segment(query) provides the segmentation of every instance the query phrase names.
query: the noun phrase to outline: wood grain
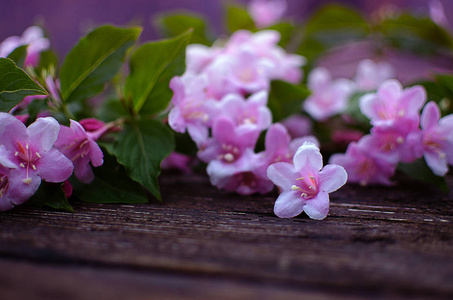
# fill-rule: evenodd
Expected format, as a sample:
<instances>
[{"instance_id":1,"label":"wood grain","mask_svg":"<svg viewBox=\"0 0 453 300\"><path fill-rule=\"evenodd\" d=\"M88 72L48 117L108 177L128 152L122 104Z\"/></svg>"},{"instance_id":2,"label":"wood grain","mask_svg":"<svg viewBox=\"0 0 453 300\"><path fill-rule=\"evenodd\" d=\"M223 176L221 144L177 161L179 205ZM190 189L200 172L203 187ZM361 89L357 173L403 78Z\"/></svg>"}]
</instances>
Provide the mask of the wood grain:
<instances>
[{"instance_id":1,"label":"wood grain","mask_svg":"<svg viewBox=\"0 0 453 300\"><path fill-rule=\"evenodd\" d=\"M164 202L135 205L106 205L74 203L75 213L68 213L38 210L30 207L20 207L0 215L0 291L1 299L18 299L32 291L53 290L73 297L67 299L84 299L106 288L109 299L124 299L124 295L130 295L129 299L140 299L153 292L161 298L211 299L218 292L217 299L286 299L302 295L306 298L388 298L453 298L453 196L442 193L429 186L403 180L398 186L388 188L348 186L332 194L330 215L323 221L312 220L302 215L293 219L280 219L273 215L272 208L277 194L242 196L215 190L204 175L188 175L166 174L160 179ZM448 186L453 190L453 178L448 176Z\"/></svg>"}]
</instances>

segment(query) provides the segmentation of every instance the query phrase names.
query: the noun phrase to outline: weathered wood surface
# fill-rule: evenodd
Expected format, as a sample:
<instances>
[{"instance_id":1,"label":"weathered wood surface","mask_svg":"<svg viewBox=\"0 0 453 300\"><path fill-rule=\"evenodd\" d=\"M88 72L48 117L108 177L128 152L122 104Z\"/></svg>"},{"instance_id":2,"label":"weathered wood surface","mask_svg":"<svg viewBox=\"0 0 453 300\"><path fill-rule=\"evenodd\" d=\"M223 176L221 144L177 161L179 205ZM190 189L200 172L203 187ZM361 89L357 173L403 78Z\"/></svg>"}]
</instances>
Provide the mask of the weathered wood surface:
<instances>
[{"instance_id":1,"label":"weathered wood surface","mask_svg":"<svg viewBox=\"0 0 453 300\"><path fill-rule=\"evenodd\" d=\"M428 186L408 181L391 188L347 186L331 195L331 213L324 221L315 221L303 216L292 219L280 219L274 216L272 210L276 194L246 197L215 190L204 175L167 175L161 177L164 204L155 203L135 205L102 205L74 203L75 214L20 207L0 215L0 299L220 299L291 299L298 298L335 299L339 297L352 298L438 298L453 299L453 194L443 194ZM449 186L453 191L453 177L448 177Z\"/></svg>"}]
</instances>

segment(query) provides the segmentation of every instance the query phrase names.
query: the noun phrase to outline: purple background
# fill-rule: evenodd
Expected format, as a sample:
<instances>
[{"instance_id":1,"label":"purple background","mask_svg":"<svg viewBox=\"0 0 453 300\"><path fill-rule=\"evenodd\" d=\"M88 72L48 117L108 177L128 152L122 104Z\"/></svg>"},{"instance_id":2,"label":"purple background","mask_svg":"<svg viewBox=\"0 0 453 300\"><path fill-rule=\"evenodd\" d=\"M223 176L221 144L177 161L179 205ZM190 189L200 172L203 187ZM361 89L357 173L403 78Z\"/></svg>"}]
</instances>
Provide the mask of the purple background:
<instances>
[{"instance_id":1,"label":"purple background","mask_svg":"<svg viewBox=\"0 0 453 300\"><path fill-rule=\"evenodd\" d=\"M223 15L222 4L226 1L216 0L192 0L188 1L174 0L131 0L127 1L119 0L0 0L0 41L11 35L20 35L28 26L36 24L44 25L51 39L53 48L59 53L60 57L64 57L68 51L91 26L106 23L111 23L117 25L140 24L145 28L141 37L142 41L158 38L158 34L151 24L152 16L165 11L180 9L189 9L205 15L213 26L211 30L215 33L223 32ZM391 5L408 9L425 14L428 12L428 1L424 0L349 0L347 1L336 1L354 6L368 13L377 10L380 6ZM328 0L287 0L289 8L287 15L298 20L302 20L311 12L318 7L326 3L333 2ZM446 13L450 15L452 21L453 1L443 0ZM245 3L248 1L236 1Z\"/></svg>"}]
</instances>

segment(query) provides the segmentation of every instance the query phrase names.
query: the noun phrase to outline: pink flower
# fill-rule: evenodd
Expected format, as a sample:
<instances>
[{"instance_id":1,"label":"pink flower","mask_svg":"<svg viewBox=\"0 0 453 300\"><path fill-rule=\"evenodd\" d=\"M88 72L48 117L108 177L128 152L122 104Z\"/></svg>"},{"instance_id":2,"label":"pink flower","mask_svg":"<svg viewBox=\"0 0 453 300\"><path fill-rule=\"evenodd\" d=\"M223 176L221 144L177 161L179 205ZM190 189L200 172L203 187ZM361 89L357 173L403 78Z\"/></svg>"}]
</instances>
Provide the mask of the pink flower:
<instances>
[{"instance_id":1,"label":"pink flower","mask_svg":"<svg viewBox=\"0 0 453 300\"><path fill-rule=\"evenodd\" d=\"M250 47L240 47L233 53L219 55L206 69L209 82L208 86L211 93L219 98L224 96L229 93L237 93L246 94L269 89L270 80L268 75L274 65L267 59L263 59L257 56Z\"/></svg>"},{"instance_id":2,"label":"pink flower","mask_svg":"<svg viewBox=\"0 0 453 300\"><path fill-rule=\"evenodd\" d=\"M272 124L272 115L270 110L267 106L268 96L268 91L261 91L249 96L247 100L243 97L237 94L227 94L221 101L219 112L233 120L237 126L251 126L260 131L267 129Z\"/></svg>"},{"instance_id":3,"label":"pink flower","mask_svg":"<svg viewBox=\"0 0 453 300\"><path fill-rule=\"evenodd\" d=\"M24 45L28 45L27 50L27 55L24 64L26 66L37 66L39 60L39 56L41 52L46 50L50 48L50 43L48 39L44 37L44 32L40 27L36 26L31 26L26 29L21 37L16 36L12 36L4 40L0 45L0 57L6 57L18 47Z\"/></svg>"},{"instance_id":4,"label":"pink flower","mask_svg":"<svg viewBox=\"0 0 453 300\"><path fill-rule=\"evenodd\" d=\"M266 161L268 165L278 162L291 162L293 159L293 157L298 148L306 142L310 142L319 147L319 141L315 137L311 136L307 136L295 139L291 141L291 138L286 128L282 124L278 123L274 123L274 124L270 126L266 134L265 139L265 151L261 153L263 161Z\"/></svg>"},{"instance_id":5,"label":"pink flower","mask_svg":"<svg viewBox=\"0 0 453 300\"><path fill-rule=\"evenodd\" d=\"M453 115L449 115L440 119L440 110L435 102L428 102L422 112L420 125L421 125L423 137L423 155L427 164L436 176L444 176L448 171L448 165L453 163Z\"/></svg>"},{"instance_id":6,"label":"pink flower","mask_svg":"<svg viewBox=\"0 0 453 300\"><path fill-rule=\"evenodd\" d=\"M387 156L389 161L393 160L396 162L403 162L408 163L412 162L416 159L421 157L422 153L420 149L421 142L420 137L420 131L417 120L406 118L402 118L396 120L392 126L376 126L371 129L370 147L376 151L378 151Z\"/></svg>"},{"instance_id":7,"label":"pink flower","mask_svg":"<svg viewBox=\"0 0 453 300\"><path fill-rule=\"evenodd\" d=\"M311 119L309 117L300 115L293 115L283 120L282 123L287 129L292 138L296 138L308 135L312 133L312 127L313 127Z\"/></svg>"},{"instance_id":8,"label":"pink flower","mask_svg":"<svg viewBox=\"0 0 453 300\"><path fill-rule=\"evenodd\" d=\"M355 81L359 90L368 91L374 90L378 88L384 81L389 79L394 78L395 74L394 68L389 63L385 62L376 62L376 63L369 59L364 59L358 64L356 76Z\"/></svg>"},{"instance_id":9,"label":"pink flower","mask_svg":"<svg viewBox=\"0 0 453 300\"><path fill-rule=\"evenodd\" d=\"M323 168L322 156L318 148L314 144L307 142L302 145L297 151L293 159L293 164L282 162L276 163L270 166L267 171L267 175L271 181L279 187L282 191L275 203L274 212L278 217L285 218L292 218L304 211L310 218L320 220L325 218L329 211L329 193L334 192L346 183L348 175L342 167L337 165L328 165Z\"/></svg>"},{"instance_id":10,"label":"pink flower","mask_svg":"<svg viewBox=\"0 0 453 300\"><path fill-rule=\"evenodd\" d=\"M376 94L372 93L364 95L360 100L359 105L362 113L371 120L371 124L375 126L393 126L396 121L403 118L412 119L413 121L418 123L420 110L426 101L426 92L423 87L419 86L410 87L403 90L401 84L396 80L387 80L379 87Z\"/></svg>"},{"instance_id":11,"label":"pink flower","mask_svg":"<svg viewBox=\"0 0 453 300\"><path fill-rule=\"evenodd\" d=\"M170 87L173 91L174 94L172 100L173 107L170 112L168 121L171 128L177 132L183 133L187 130L191 137L198 146L205 142L208 137L208 130L210 119L209 111L207 107L207 103L205 91L206 83L206 78L203 76L196 76L192 74L188 74L182 77L174 77L170 83Z\"/></svg>"},{"instance_id":12,"label":"pink flower","mask_svg":"<svg viewBox=\"0 0 453 300\"><path fill-rule=\"evenodd\" d=\"M58 135L58 139L55 143L55 147L60 150L63 154L73 162L74 166L74 174L82 183L90 183L94 178L93 172L90 166L90 162L95 168L103 164L103 155L102 151L95 141L104 131L92 132L86 132L85 129L77 122L71 119L69 127L61 125L60 131Z\"/></svg>"},{"instance_id":13,"label":"pink flower","mask_svg":"<svg viewBox=\"0 0 453 300\"><path fill-rule=\"evenodd\" d=\"M335 154L331 156L330 163L337 164L345 168L348 174L348 182L353 183L358 183L361 185L376 184L391 185L390 177L394 174L397 162L395 158L382 153L375 148L371 136L368 135L361 138L358 143L354 142L350 143L345 154Z\"/></svg>"},{"instance_id":14,"label":"pink flower","mask_svg":"<svg viewBox=\"0 0 453 300\"><path fill-rule=\"evenodd\" d=\"M266 172L267 164L256 154L250 149L245 149L241 156L235 161L231 163L221 159L213 160L208 164L207 171L210 178L211 184L220 189L224 189L228 191L235 191L242 195L249 195L257 192L260 193L267 193L271 191L273 187L272 183L266 176Z\"/></svg>"},{"instance_id":15,"label":"pink flower","mask_svg":"<svg viewBox=\"0 0 453 300\"><path fill-rule=\"evenodd\" d=\"M248 10L250 15L256 24L257 28L264 28L274 24L280 21L286 11L287 5L285 0L251 0L248 6Z\"/></svg>"},{"instance_id":16,"label":"pink flower","mask_svg":"<svg viewBox=\"0 0 453 300\"><path fill-rule=\"evenodd\" d=\"M192 173L191 167L192 161L193 163L193 158L190 156L175 152L172 152L171 154L162 161L161 166L162 169L176 169L181 171L186 174L188 174Z\"/></svg>"},{"instance_id":17,"label":"pink flower","mask_svg":"<svg viewBox=\"0 0 453 300\"><path fill-rule=\"evenodd\" d=\"M315 119L319 121L323 121L332 116L342 112L346 109L349 101L349 98L354 89L353 83L347 79L341 79L332 80L331 76L328 70L319 66L309 74L308 81L308 85L312 93L303 103L303 109Z\"/></svg>"},{"instance_id":18,"label":"pink flower","mask_svg":"<svg viewBox=\"0 0 453 300\"><path fill-rule=\"evenodd\" d=\"M260 133L260 130L257 130L255 126L249 125L245 125L237 127L233 120L225 116L221 116L216 119L212 128L212 136L200 149L197 156L203 161L208 163L209 162L216 159L224 161L226 163L232 163L239 159L247 148L253 149Z\"/></svg>"},{"instance_id":19,"label":"pink flower","mask_svg":"<svg viewBox=\"0 0 453 300\"><path fill-rule=\"evenodd\" d=\"M37 119L34 123L27 127L20 121L10 114L0 113L0 141L1 145L0 158L0 165L3 166L1 172L2 181L1 188L3 207L9 207L8 201L13 205L21 204L36 192L42 180L50 182L63 182L72 174L73 168L73 163L57 150L53 146L57 138L59 130L59 125L57 121L50 117Z\"/></svg>"}]
</instances>

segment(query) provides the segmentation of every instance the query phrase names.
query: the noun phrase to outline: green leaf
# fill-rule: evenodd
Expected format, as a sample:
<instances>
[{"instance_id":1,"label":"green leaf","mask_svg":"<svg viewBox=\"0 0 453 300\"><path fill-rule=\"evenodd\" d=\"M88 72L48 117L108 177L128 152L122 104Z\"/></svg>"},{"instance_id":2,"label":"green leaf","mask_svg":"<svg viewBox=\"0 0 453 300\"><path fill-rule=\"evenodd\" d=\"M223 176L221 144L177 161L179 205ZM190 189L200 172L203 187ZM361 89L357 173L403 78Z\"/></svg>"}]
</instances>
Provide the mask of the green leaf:
<instances>
[{"instance_id":1,"label":"green leaf","mask_svg":"<svg viewBox=\"0 0 453 300\"><path fill-rule=\"evenodd\" d=\"M82 38L76 46L71 51L66 58L61 69L60 76L63 101L78 101L86 99L93 96L102 91L105 83L114 77L121 67L127 50L136 40L141 32L141 28L136 28L124 29L106 25L93 30L86 37Z\"/></svg>"},{"instance_id":2,"label":"green leaf","mask_svg":"<svg viewBox=\"0 0 453 300\"><path fill-rule=\"evenodd\" d=\"M124 166L119 165L115 157L104 150L104 162L102 166L93 169L95 176L95 178L93 182L89 184L84 184L80 182L75 178L71 178L71 182L73 186L75 195L82 201L92 203L145 203L149 201L144 190L140 184L134 181L127 176Z\"/></svg>"},{"instance_id":3,"label":"green leaf","mask_svg":"<svg viewBox=\"0 0 453 300\"><path fill-rule=\"evenodd\" d=\"M7 57L15 62L17 66L23 68L24 63L27 55L27 49L28 45L22 45L24 46L20 46L13 50Z\"/></svg>"},{"instance_id":4,"label":"green leaf","mask_svg":"<svg viewBox=\"0 0 453 300\"><path fill-rule=\"evenodd\" d=\"M160 166L162 160L170 154L174 148L174 139L171 131L168 127L157 121L153 120L141 120L127 124L123 130L118 136L117 141L113 150L118 160L118 162L125 166L128 173L131 178L145 186L157 199L161 200L160 192L157 179L161 171Z\"/></svg>"},{"instance_id":5,"label":"green leaf","mask_svg":"<svg viewBox=\"0 0 453 300\"><path fill-rule=\"evenodd\" d=\"M445 29L439 26L430 19L428 18L419 18L409 14L402 14L397 17L384 20L380 26L381 31L394 47L398 47L404 50L410 51L421 54L431 54L438 53L440 49L449 49L451 52L452 45L452 41L451 37Z\"/></svg>"},{"instance_id":6,"label":"green leaf","mask_svg":"<svg viewBox=\"0 0 453 300\"><path fill-rule=\"evenodd\" d=\"M0 111L7 112L10 110L20 102L27 96L34 95L46 95L47 93L44 89L31 79L29 75L17 66L11 59L5 58L0 58Z\"/></svg>"},{"instance_id":7,"label":"green leaf","mask_svg":"<svg viewBox=\"0 0 453 300\"><path fill-rule=\"evenodd\" d=\"M143 107L144 111L141 113L152 114L157 113L165 109L172 97L172 93L169 87L169 83L172 78L177 75L181 75L185 69L185 49L191 37L192 30L189 30L184 33L174 38L145 44L139 47L132 55L130 61L130 73L126 80L125 91L126 99L132 99L135 112L139 112Z\"/></svg>"},{"instance_id":8,"label":"green leaf","mask_svg":"<svg viewBox=\"0 0 453 300\"><path fill-rule=\"evenodd\" d=\"M41 208L46 206L54 209L61 210L69 212L74 212L73 208L68 202L62 187L62 183L49 183L43 181L40 186L36 193L26 202L33 206Z\"/></svg>"},{"instance_id":9,"label":"green leaf","mask_svg":"<svg viewBox=\"0 0 453 300\"><path fill-rule=\"evenodd\" d=\"M276 80L271 82L271 88L269 96L268 106L272 112L273 118L273 122L278 122L287 117L291 115L300 111L303 100L309 95L309 91L304 87L296 85L283 81Z\"/></svg>"},{"instance_id":10,"label":"green leaf","mask_svg":"<svg viewBox=\"0 0 453 300\"><path fill-rule=\"evenodd\" d=\"M247 11L243 6L234 3L230 3L226 5L226 12L227 16L226 17L228 31L232 33L238 30L245 29L254 32L257 30L253 20Z\"/></svg>"},{"instance_id":11,"label":"green leaf","mask_svg":"<svg viewBox=\"0 0 453 300\"><path fill-rule=\"evenodd\" d=\"M213 40L207 37L206 30L206 22L202 16L191 12L184 12L182 13L164 14L158 17L156 21L157 25L164 36L169 38L177 36L185 32L190 28L194 29L189 43L194 43L208 45L208 46L212 44Z\"/></svg>"},{"instance_id":12,"label":"green leaf","mask_svg":"<svg viewBox=\"0 0 453 300\"><path fill-rule=\"evenodd\" d=\"M403 164L403 163L398 164L397 169L407 175L411 178L434 185L446 193L449 190L444 177L436 176L427 165L423 159L419 159L412 163Z\"/></svg>"},{"instance_id":13,"label":"green leaf","mask_svg":"<svg viewBox=\"0 0 453 300\"><path fill-rule=\"evenodd\" d=\"M323 51L329 48L345 44L349 42L364 39L366 38L370 31L369 27L366 21L359 12L344 6L334 4L325 6L313 14L304 28L303 39L301 44L297 53L305 56L310 60L315 58Z\"/></svg>"}]
</instances>

